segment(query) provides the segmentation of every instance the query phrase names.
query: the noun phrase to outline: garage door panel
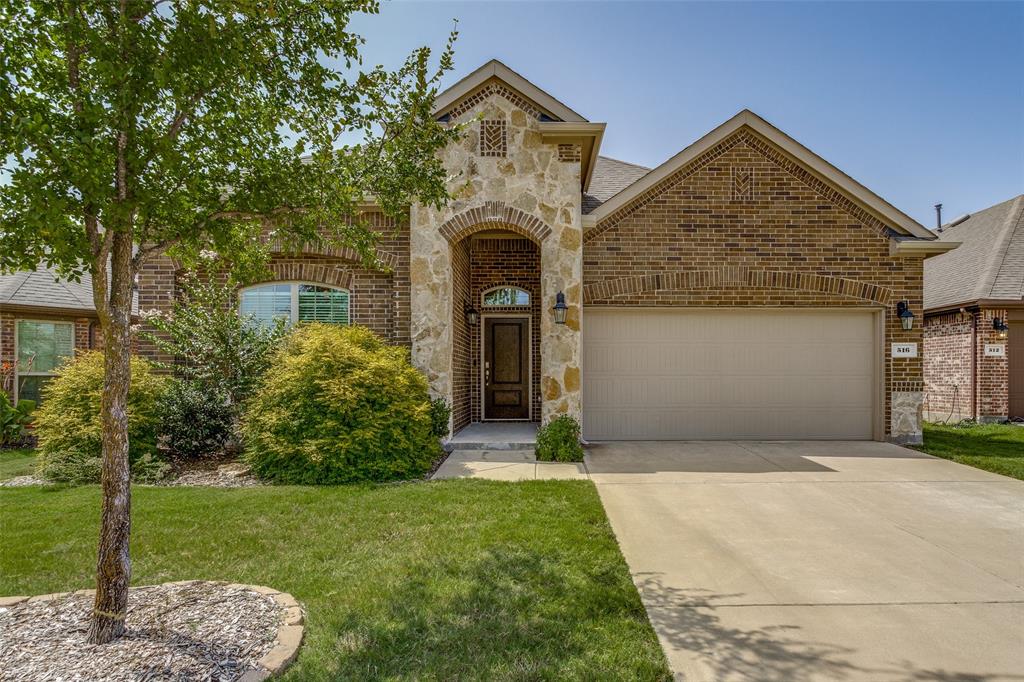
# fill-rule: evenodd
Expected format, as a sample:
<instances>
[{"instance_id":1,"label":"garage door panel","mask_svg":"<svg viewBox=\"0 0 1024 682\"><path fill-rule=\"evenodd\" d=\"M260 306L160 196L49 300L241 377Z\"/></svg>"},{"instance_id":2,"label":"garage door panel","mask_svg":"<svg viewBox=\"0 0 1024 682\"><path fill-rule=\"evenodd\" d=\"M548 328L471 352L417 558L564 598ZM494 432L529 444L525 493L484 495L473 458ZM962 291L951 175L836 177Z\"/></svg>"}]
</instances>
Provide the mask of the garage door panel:
<instances>
[{"instance_id":1,"label":"garage door panel","mask_svg":"<svg viewBox=\"0 0 1024 682\"><path fill-rule=\"evenodd\" d=\"M586 309L584 317L584 432L590 440L758 438L771 439L820 438L864 439L872 437L875 391L875 346L874 315L870 312L809 312Z\"/></svg>"}]
</instances>

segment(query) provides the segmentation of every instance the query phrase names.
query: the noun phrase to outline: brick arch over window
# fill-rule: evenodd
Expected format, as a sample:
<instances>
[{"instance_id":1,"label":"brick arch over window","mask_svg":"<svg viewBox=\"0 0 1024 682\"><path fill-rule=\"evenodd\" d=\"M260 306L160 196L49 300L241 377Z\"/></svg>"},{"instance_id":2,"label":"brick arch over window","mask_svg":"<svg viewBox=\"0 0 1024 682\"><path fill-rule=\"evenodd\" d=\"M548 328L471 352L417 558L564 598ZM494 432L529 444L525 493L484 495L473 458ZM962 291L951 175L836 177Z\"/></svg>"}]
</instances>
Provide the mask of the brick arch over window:
<instances>
[{"instance_id":1,"label":"brick arch over window","mask_svg":"<svg viewBox=\"0 0 1024 682\"><path fill-rule=\"evenodd\" d=\"M313 284L321 284L351 291L353 278L353 272L333 266L309 263L287 263L273 262L268 265L273 277L267 281L296 281Z\"/></svg>"},{"instance_id":2,"label":"brick arch over window","mask_svg":"<svg viewBox=\"0 0 1024 682\"><path fill-rule=\"evenodd\" d=\"M487 229L501 228L526 236L539 245L551 234L551 229L536 217L499 201L489 201L480 206L471 208L454 216L441 225L439 231L450 243L455 244L473 233Z\"/></svg>"},{"instance_id":3,"label":"brick arch over window","mask_svg":"<svg viewBox=\"0 0 1024 682\"><path fill-rule=\"evenodd\" d=\"M584 303L613 298L617 296L645 293L661 290L672 290L709 289L721 287L742 287L801 291L853 298L884 305L888 303L893 293L887 288L861 281L810 273L758 270L732 266L725 266L718 269L694 271L658 272L593 283L585 286L583 291Z\"/></svg>"},{"instance_id":4,"label":"brick arch over window","mask_svg":"<svg viewBox=\"0 0 1024 682\"><path fill-rule=\"evenodd\" d=\"M304 245L297 249L286 249L279 239L269 243L269 250L271 254L291 256L310 256L331 257L362 264L362 258L355 249L348 247L332 247L316 245ZM376 254L379 264L388 269L393 269L398 263L398 257L394 254L377 248Z\"/></svg>"}]
</instances>

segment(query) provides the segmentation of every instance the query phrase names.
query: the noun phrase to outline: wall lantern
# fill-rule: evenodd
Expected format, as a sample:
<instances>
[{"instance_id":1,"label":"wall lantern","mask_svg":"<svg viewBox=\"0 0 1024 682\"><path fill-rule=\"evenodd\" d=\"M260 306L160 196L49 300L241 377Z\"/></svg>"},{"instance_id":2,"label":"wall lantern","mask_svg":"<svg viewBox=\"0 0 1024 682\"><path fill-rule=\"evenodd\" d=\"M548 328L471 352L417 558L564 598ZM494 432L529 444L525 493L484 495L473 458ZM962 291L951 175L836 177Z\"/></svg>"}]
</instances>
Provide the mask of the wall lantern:
<instances>
[{"instance_id":1,"label":"wall lantern","mask_svg":"<svg viewBox=\"0 0 1024 682\"><path fill-rule=\"evenodd\" d=\"M1009 327L1005 320L999 317L995 317L993 320L993 328L996 332L999 339L1006 339L1008 335Z\"/></svg>"},{"instance_id":2,"label":"wall lantern","mask_svg":"<svg viewBox=\"0 0 1024 682\"><path fill-rule=\"evenodd\" d=\"M473 306L467 303L464 303L464 314L466 322L469 326L476 326L479 321L479 313Z\"/></svg>"},{"instance_id":3,"label":"wall lantern","mask_svg":"<svg viewBox=\"0 0 1024 682\"><path fill-rule=\"evenodd\" d=\"M910 310L908 302L904 300L897 303L897 315L900 320L903 330L909 331L913 328L914 315Z\"/></svg>"},{"instance_id":4,"label":"wall lantern","mask_svg":"<svg viewBox=\"0 0 1024 682\"><path fill-rule=\"evenodd\" d=\"M561 291L556 294L556 302L554 308L553 307L554 320L556 324L565 324L568 307L565 301L565 294Z\"/></svg>"}]
</instances>

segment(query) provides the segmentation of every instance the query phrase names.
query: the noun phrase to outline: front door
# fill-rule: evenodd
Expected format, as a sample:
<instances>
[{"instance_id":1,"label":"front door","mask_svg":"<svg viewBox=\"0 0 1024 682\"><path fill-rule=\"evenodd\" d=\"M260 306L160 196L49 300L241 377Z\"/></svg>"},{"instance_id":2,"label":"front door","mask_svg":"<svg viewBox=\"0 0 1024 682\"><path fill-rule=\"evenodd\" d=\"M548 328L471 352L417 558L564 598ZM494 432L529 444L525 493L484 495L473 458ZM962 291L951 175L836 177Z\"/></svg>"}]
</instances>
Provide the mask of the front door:
<instances>
[{"instance_id":1,"label":"front door","mask_svg":"<svg viewBox=\"0 0 1024 682\"><path fill-rule=\"evenodd\" d=\"M484 362L483 366L484 394L484 419L529 419L529 327L527 318L484 318Z\"/></svg>"}]
</instances>

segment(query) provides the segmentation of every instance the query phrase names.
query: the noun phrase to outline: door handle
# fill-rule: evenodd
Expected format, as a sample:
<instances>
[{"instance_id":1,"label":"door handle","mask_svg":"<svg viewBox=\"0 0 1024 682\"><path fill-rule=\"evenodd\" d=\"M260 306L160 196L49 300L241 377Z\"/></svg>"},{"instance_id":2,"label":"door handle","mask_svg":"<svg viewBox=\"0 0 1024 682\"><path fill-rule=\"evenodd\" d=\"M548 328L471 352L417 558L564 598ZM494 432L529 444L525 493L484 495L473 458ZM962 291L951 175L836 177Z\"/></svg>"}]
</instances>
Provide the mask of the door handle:
<instances>
[{"instance_id":1,"label":"door handle","mask_svg":"<svg viewBox=\"0 0 1024 682\"><path fill-rule=\"evenodd\" d=\"M485 387L490 385L490 366L489 362L485 362Z\"/></svg>"}]
</instances>

